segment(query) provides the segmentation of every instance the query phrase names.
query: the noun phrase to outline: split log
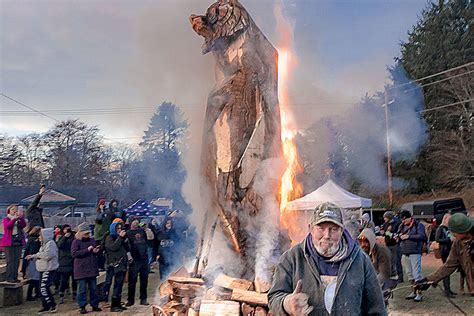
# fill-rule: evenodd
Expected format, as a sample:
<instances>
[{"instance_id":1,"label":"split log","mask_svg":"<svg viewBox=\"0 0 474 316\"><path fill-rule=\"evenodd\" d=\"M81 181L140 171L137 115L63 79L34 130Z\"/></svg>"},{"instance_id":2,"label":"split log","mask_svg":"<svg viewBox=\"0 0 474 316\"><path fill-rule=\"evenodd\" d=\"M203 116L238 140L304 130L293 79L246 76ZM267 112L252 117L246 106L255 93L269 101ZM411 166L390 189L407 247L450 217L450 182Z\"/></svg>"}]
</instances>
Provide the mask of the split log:
<instances>
[{"instance_id":1,"label":"split log","mask_svg":"<svg viewBox=\"0 0 474 316\"><path fill-rule=\"evenodd\" d=\"M248 291L237 289L233 289L231 299L236 301L243 302L251 304L267 306L268 304L268 299L267 295L262 293L258 293L254 291Z\"/></svg>"},{"instance_id":2,"label":"split log","mask_svg":"<svg viewBox=\"0 0 474 316\"><path fill-rule=\"evenodd\" d=\"M175 276L171 276L173 277L170 277L166 280L172 283L193 284L200 285L204 285L204 280L199 278L181 277Z\"/></svg>"},{"instance_id":3,"label":"split log","mask_svg":"<svg viewBox=\"0 0 474 316\"><path fill-rule=\"evenodd\" d=\"M252 286L252 282L244 279L239 279L233 278L228 276L223 273L220 273L214 281L213 285L231 289L232 289L250 290Z\"/></svg>"},{"instance_id":4,"label":"split log","mask_svg":"<svg viewBox=\"0 0 474 316\"><path fill-rule=\"evenodd\" d=\"M159 289L160 297L164 297L173 294L173 288L170 282L166 281L159 286Z\"/></svg>"},{"instance_id":5,"label":"split log","mask_svg":"<svg viewBox=\"0 0 474 316\"><path fill-rule=\"evenodd\" d=\"M245 303L244 302L241 306L242 315L245 316L254 316L255 314L255 307L253 307Z\"/></svg>"},{"instance_id":6,"label":"split log","mask_svg":"<svg viewBox=\"0 0 474 316\"><path fill-rule=\"evenodd\" d=\"M206 292L204 299L209 300L230 300L232 295L232 291L228 289L217 287L213 287L209 288Z\"/></svg>"},{"instance_id":7,"label":"split log","mask_svg":"<svg viewBox=\"0 0 474 316\"><path fill-rule=\"evenodd\" d=\"M261 293L266 293L270 290L271 286L271 284L270 283L265 281L258 277L255 280L255 288L256 292Z\"/></svg>"},{"instance_id":8,"label":"split log","mask_svg":"<svg viewBox=\"0 0 474 316\"><path fill-rule=\"evenodd\" d=\"M193 309L194 308L190 308L189 307L187 316L199 316L199 312Z\"/></svg>"},{"instance_id":9,"label":"split log","mask_svg":"<svg viewBox=\"0 0 474 316\"><path fill-rule=\"evenodd\" d=\"M166 312L169 313L182 313L186 311L186 307L180 302L173 300L171 301L160 307Z\"/></svg>"},{"instance_id":10,"label":"split log","mask_svg":"<svg viewBox=\"0 0 474 316\"><path fill-rule=\"evenodd\" d=\"M174 286L172 290L173 291L173 295L179 297L188 297L190 298L201 297L204 295L205 291L205 287L196 285L189 284L183 285L176 283L172 284L175 285L180 285L178 286Z\"/></svg>"},{"instance_id":11,"label":"split log","mask_svg":"<svg viewBox=\"0 0 474 316\"><path fill-rule=\"evenodd\" d=\"M224 301L202 300L199 313L200 316L219 316L223 315L230 316L240 316L240 305L238 302L230 301Z\"/></svg>"},{"instance_id":12,"label":"split log","mask_svg":"<svg viewBox=\"0 0 474 316\"><path fill-rule=\"evenodd\" d=\"M168 280L165 280L159 287L159 292L161 297L167 296L173 294L173 288L171 284ZM191 276L184 266L182 266L170 274L169 278L172 277L182 277L186 278Z\"/></svg>"}]
</instances>

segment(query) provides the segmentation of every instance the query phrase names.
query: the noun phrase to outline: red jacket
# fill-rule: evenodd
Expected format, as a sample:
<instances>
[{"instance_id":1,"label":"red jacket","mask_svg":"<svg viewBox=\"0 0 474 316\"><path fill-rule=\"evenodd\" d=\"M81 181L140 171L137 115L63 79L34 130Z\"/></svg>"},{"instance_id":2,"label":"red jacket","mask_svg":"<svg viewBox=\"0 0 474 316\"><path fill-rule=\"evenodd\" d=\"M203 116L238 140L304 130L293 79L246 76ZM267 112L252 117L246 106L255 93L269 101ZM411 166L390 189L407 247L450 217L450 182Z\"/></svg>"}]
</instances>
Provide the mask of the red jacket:
<instances>
[{"instance_id":1,"label":"red jacket","mask_svg":"<svg viewBox=\"0 0 474 316\"><path fill-rule=\"evenodd\" d=\"M13 228L16 222L17 220L18 222L18 229L22 229L26 227L26 222L23 216L16 219L11 219L7 216L2 221L4 229L4 234L0 244L1 247L11 246L12 240ZM22 244L25 245L25 241L23 238Z\"/></svg>"}]
</instances>

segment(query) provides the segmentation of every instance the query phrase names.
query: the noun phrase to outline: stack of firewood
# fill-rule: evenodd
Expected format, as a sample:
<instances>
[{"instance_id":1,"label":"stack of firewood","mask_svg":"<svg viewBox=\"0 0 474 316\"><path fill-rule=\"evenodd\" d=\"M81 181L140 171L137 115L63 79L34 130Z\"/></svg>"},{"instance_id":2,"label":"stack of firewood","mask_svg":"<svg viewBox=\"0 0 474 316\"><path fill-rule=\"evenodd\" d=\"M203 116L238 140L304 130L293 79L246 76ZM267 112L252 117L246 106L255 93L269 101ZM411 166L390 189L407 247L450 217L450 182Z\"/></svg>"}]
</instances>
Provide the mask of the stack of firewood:
<instances>
[{"instance_id":1,"label":"stack of firewood","mask_svg":"<svg viewBox=\"0 0 474 316\"><path fill-rule=\"evenodd\" d=\"M153 307L154 315L175 316L193 315L208 316L215 316L219 315L234 316L261 316L268 315L268 301L266 292L269 290L269 285L263 282L253 282L248 280L233 278L221 273L212 281L191 277L185 269L181 268L160 285L161 304Z\"/></svg>"}]
</instances>

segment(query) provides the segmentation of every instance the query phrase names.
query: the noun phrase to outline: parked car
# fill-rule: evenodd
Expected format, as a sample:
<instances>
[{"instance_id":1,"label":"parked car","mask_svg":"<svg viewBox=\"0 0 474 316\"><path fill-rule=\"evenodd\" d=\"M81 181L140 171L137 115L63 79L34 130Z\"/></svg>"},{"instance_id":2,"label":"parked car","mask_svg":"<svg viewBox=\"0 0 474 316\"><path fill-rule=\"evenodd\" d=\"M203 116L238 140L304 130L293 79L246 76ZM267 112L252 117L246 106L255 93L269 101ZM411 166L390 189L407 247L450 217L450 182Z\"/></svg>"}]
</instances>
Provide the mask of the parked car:
<instances>
[{"instance_id":1,"label":"parked car","mask_svg":"<svg viewBox=\"0 0 474 316\"><path fill-rule=\"evenodd\" d=\"M73 215L72 212L70 212L66 213L63 217L72 217L83 218L87 217L85 216L84 212L74 212L74 216L71 215Z\"/></svg>"},{"instance_id":2,"label":"parked car","mask_svg":"<svg viewBox=\"0 0 474 316\"><path fill-rule=\"evenodd\" d=\"M460 212L466 214L467 214L466 208L462 198L450 198L448 199L439 199L424 201L418 201L404 204L401 206L401 210L406 210L410 211L414 218L423 219L427 221L431 221L434 217L438 226L440 224L444 215L449 212L452 214Z\"/></svg>"}]
</instances>

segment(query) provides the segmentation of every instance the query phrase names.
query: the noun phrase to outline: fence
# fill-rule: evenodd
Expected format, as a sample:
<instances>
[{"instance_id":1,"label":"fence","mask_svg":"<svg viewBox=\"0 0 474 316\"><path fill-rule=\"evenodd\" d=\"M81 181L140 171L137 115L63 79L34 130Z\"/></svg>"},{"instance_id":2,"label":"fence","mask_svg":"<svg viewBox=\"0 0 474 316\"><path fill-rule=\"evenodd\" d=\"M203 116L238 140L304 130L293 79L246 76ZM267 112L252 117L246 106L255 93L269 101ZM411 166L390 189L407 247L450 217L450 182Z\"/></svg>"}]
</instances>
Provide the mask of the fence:
<instances>
[{"instance_id":1,"label":"fence","mask_svg":"<svg viewBox=\"0 0 474 316\"><path fill-rule=\"evenodd\" d=\"M70 217L56 216L52 216L50 217L44 217L45 228L46 227L54 227L54 226L59 224L60 225L69 224L73 229L83 222L86 222L90 224L94 224L94 217Z\"/></svg>"}]
</instances>

